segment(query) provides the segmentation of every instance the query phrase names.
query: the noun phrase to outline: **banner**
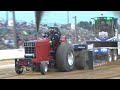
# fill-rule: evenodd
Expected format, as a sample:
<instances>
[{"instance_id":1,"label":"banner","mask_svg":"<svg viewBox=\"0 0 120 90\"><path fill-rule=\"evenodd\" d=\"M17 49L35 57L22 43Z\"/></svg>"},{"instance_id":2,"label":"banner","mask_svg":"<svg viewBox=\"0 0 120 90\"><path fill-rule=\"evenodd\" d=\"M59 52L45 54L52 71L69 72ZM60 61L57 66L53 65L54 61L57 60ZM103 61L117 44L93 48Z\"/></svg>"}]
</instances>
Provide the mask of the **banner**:
<instances>
[{"instance_id":1,"label":"banner","mask_svg":"<svg viewBox=\"0 0 120 90\"><path fill-rule=\"evenodd\" d=\"M12 49L10 50L0 50L0 60L7 59L11 59L20 58L24 58L25 53L24 49Z\"/></svg>"}]
</instances>

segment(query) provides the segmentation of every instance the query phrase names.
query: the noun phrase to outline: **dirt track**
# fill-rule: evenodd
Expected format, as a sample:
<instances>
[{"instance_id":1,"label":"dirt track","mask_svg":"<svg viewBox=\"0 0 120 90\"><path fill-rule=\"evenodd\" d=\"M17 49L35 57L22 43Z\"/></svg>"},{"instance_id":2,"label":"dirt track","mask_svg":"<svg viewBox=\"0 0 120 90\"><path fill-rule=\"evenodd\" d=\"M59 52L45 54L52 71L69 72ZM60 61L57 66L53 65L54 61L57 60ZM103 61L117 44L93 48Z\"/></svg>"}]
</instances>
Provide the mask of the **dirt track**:
<instances>
[{"instance_id":1,"label":"dirt track","mask_svg":"<svg viewBox=\"0 0 120 90\"><path fill-rule=\"evenodd\" d=\"M33 72L29 71L29 72L24 71L23 74L19 75L16 74L14 70L14 65L7 67L0 67L0 79L107 79L105 78L109 79L107 78L115 79L120 78L120 60L115 63L112 63L107 65L101 66L94 68L94 70L78 70L70 72L59 72L51 71L46 74L48 75L41 75L41 73L37 72ZM0 65L4 65L10 63L10 64L14 64L14 61L0 61Z\"/></svg>"}]
</instances>

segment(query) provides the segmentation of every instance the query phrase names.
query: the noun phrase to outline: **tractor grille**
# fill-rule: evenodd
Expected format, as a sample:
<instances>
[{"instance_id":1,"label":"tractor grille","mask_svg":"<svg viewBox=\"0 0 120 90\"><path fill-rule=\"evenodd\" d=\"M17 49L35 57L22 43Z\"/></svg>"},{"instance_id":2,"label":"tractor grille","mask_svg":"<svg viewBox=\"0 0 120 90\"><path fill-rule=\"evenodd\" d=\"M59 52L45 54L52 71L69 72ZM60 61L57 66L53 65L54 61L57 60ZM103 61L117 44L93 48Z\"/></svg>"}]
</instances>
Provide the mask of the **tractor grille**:
<instances>
[{"instance_id":1,"label":"tractor grille","mask_svg":"<svg viewBox=\"0 0 120 90\"><path fill-rule=\"evenodd\" d=\"M35 47L25 47L25 53L28 54L33 54L34 53L35 55Z\"/></svg>"},{"instance_id":2,"label":"tractor grille","mask_svg":"<svg viewBox=\"0 0 120 90\"><path fill-rule=\"evenodd\" d=\"M25 51L25 55L28 55L24 57L30 58L31 57L31 58L34 57L35 57L35 47L35 43L33 42L25 42L24 45ZM34 56L28 56L30 55L33 54Z\"/></svg>"}]
</instances>

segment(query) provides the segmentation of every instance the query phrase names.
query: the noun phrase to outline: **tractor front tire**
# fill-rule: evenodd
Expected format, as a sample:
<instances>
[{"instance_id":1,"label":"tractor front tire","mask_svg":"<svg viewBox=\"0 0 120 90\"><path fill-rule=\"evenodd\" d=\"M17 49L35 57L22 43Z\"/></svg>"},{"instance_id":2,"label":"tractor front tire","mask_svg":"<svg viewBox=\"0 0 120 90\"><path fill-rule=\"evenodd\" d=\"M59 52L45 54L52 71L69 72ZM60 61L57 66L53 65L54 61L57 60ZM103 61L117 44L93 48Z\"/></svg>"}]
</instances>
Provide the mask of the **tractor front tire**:
<instances>
[{"instance_id":1,"label":"tractor front tire","mask_svg":"<svg viewBox=\"0 0 120 90\"><path fill-rule=\"evenodd\" d=\"M59 71L65 72L72 71L75 67L75 57L74 50L71 44L67 43L62 43L64 44L59 45L57 49L56 55L56 59L55 63L56 61L56 66Z\"/></svg>"},{"instance_id":2,"label":"tractor front tire","mask_svg":"<svg viewBox=\"0 0 120 90\"><path fill-rule=\"evenodd\" d=\"M44 61L43 60L40 64L40 71L42 75L45 75L46 74L48 70L48 66L46 62Z\"/></svg>"},{"instance_id":3,"label":"tractor front tire","mask_svg":"<svg viewBox=\"0 0 120 90\"><path fill-rule=\"evenodd\" d=\"M21 66L17 66L16 65L15 70L17 74L21 74L23 72L23 68Z\"/></svg>"}]
</instances>

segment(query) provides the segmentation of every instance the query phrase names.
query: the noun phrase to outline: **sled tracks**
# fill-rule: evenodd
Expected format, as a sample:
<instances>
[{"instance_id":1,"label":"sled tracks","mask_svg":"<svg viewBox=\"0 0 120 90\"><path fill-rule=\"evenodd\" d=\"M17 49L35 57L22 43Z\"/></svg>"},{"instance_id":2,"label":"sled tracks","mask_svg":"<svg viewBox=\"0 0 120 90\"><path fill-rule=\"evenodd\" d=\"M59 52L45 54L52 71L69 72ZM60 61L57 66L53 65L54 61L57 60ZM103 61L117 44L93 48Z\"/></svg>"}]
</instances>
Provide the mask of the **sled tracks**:
<instances>
[{"instance_id":1,"label":"sled tracks","mask_svg":"<svg viewBox=\"0 0 120 90\"><path fill-rule=\"evenodd\" d=\"M14 65L2 66L0 68L0 79L119 79L120 77L120 60L118 60L118 61L110 63L103 62L99 63L94 63L94 70L77 70L70 72L62 72L54 71L50 71L45 75L41 75L41 73L39 72L30 72L32 71L28 72L24 71L24 73L20 75L18 75L16 74L14 69Z\"/></svg>"}]
</instances>

